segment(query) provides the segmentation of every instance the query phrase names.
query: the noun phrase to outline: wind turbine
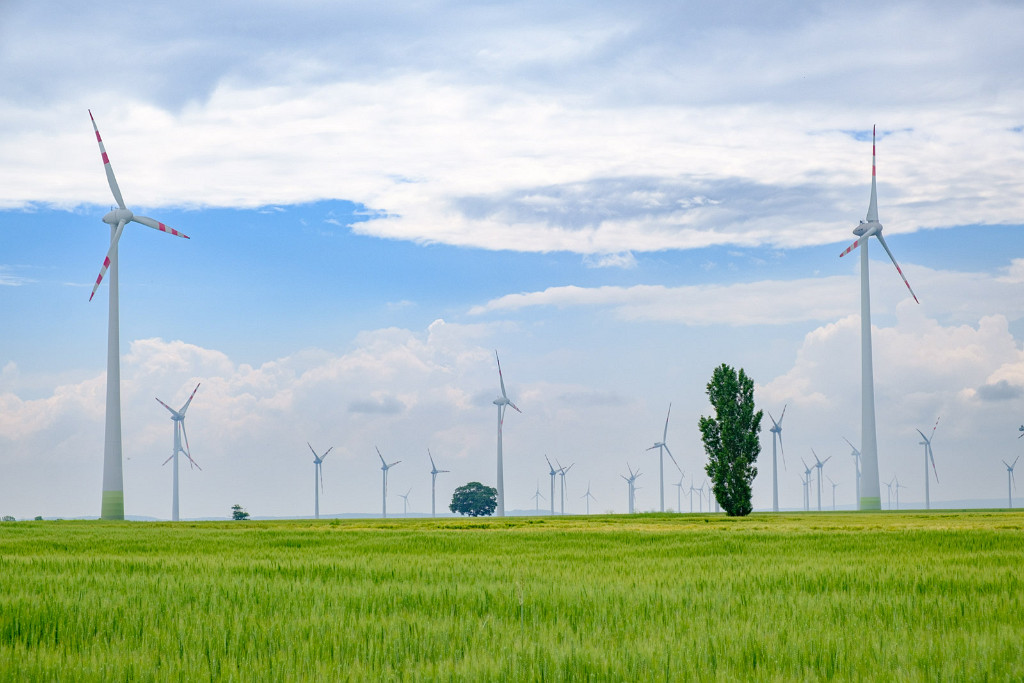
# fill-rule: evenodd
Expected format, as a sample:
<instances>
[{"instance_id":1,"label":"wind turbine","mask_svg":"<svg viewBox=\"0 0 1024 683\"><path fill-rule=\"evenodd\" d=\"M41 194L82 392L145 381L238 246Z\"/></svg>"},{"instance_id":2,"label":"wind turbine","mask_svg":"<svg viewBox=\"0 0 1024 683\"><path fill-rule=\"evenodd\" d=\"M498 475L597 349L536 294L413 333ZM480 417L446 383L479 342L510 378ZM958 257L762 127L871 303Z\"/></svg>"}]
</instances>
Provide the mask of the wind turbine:
<instances>
[{"instance_id":1,"label":"wind turbine","mask_svg":"<svg viewBox=\"0 0 1024 683\"><path fill-rule=\"evenodd\" d=\"M403 512L403 516L406 516L407 514L408 497L411 492L411 486L405 494L397 494L404 499Z\"/></svg>"},{"instance_id":2,"label":"wind turbine","mask_svg":"<svg viewBox=\"0 0 1024 683\"><path fill-rule=\"evenodd\" d=\"M451 471L437 469L428 447L428 455L432 466L431 470L432 480L431 505L431 513L432 517L436 517L435 503L436 485L436 476L440 473L447 473Z\"/></svg>"},{"instance_id":3,"label":"wind turbine","mask_svg":"<svg viewBox=\"0 0 1024 683\"><path fill-rule=\"evenodd\" d=\"M662 440L649 447L647 450L659 449L659 466L660 484L659 482L660 508L661 513L665 511L664 498L664 465L663 460L664 452L667 452L679 471L682 472L679 466L667 445L667 431L671 408L671 402L666 417Z\"/></svg>"},{"instance_id":4,"label":"wind turbine","mask_svg":"<svg viewBox=\"0 0 1024 683\"><path fill-rule=\"evenodd\" d=\"M835 491L838 484L832 480L826 474L826 477L831 484L833 488L832 493L833 507L833 511L837 510L836 509L836 502Z\"/></svg>"},{"instance_id":5,"label":"wind turbine","mask_svg":"<svg viewBox=\"0 0 1024 683\"><path fill-rule=\"evenodd\" d=\"M676 512L681 514L681 493L683 486L684 474L681 473L680 481L674 485L677 487L677 507Z\"/></svg>"},{"instance_id":6,"label":"wind turbine","mask_svg":"<svg viewBox=\"0 0 1024 683\"><path fill-rule=\"evenodd\" d=\"M928 471L929 460L931 460L931 466L938 484L938 478L935 466L931 443L933 437L939 420L937 419L930 436L926 436L921 430L916 429L924 441L918 443L925 446L924 472L925 478L925 495L926 509L930 509L930 499L929 484L930 477Z\"/></svg>"},{"instance_id":7,"label":"wind turbine","mask_svg":"<svg viewBox=\"0 0 1024 683\"><path fill-rule=\"evenodd\" d=\"M323 488L322 477L322 462L333 449L333 445L322 455L318 455L309 442L306 442L314 456L315 474L315 482L314 486L315 498L315 519L320 519L319 508L319 495Z\"/></svg>"},{"instance_id":8,"label":"wind turbine","mask_svg":"<svg viewBox=\"0 0 1024 683\"><path fill-rule=\"evenodd\" d=\"M545 458L549 465L551 481L550 482L551 486L550 491L551 515L555 515L555 504L554 500L555 486L555 481L558 471L551 463L549 458L545 455Z\"/></svg>"},{"instance_id":9,"label":"wind turbine","mask_svg":"<svg viewBox=\"0 0 1024 683\"><path fill-rule=\"evenodd\" d=\"M590 483L588 480L588 487L586 492L581 498L586 498L586 514L588 515L590 514L589 509L589 503L592 498L596 503L596 498L591 494L590 487Z\"/></svg>"},{"instance_id":10,"label":"wind turbine","mask_svg":"<svg viewBox=\"0 0 1024 683\"><path fill-rule=\"evenodd\" d=\"M828 456L824 461L820 460L812 448L812 453L816 461L815 468L818 470L817 475L817 503L818 511L821 511L821 485L822 471L824 464L833 456Z\"/></svg>"},{"instance_id":11,"label":"wind turbine","mask_svg":"<svg viewBox=\"0 0 1024 683\"><path fill-rule=\"evenodd\" d=\"M896 509L898 510L900 509L899 496L899 490L902 488L907 488L907 487L899 483L898 478L894 478L895 483L894 487L896 492Z\"/></svg>"},{"instance_id":12,"label":"wind turbine","mask_svg":"<svg viewBox=\"0 0 1024 683\"><path fill-rule=\"evenodd\" d=\"M1008 464L1004 459L1002 462L1006 466L1008 474L1008 507L1012 509L1013 508L1012 501L1012 492L1015 487L1015 481L1013 473L1016 464L1020 456L1018 456L1012 465Z\"/></svg>"},{"instance_id":13,"label":"wind turbine","mask_svg":"<svg viewBox=\"0 0 1024 683\"><path fill-rule=\"evenodd\" d=\"M1023 438L1024 438L1024 424L1023 424L1019 427L1019 431L1023 433L1018 437L1018 439Z\"/></svg>"},{"instance_id":14,"label":"wind turbine","mask_svg":"<svg viewBox=\"0 0 1024 683\"><path fill-rule=\"evenodd\" d=\"M887 498L888 507L891 511L892 507L892 489L894 484L895 476L893 481L886 483L888 490L888 500ZM897 491L898 494L898 488Z\"/></svg>"},{"instance_id":15,"label":"wind turbine","mask_svg":"<svg viewBox=\"0 0 1024 683\"><path fill-rule=\"evenodd\" d=\"M784 450L782 447L782 423L786 409L788 404L785 405L778 421L775 420L770 411L768 413L773 425L769 431L772 433L773 443L773 511L779 512L778 501L777 461L776 456L776 438L778 442L779 449L782 451L784 466L785 468Z\"/></svg>"},{"instance_id":16,"label":"wind turbine","mask_svg":"<svg viewBox=\"0 0 1024 683\"><path fill-rule=\"evenodd\" d=\"M382 517L387 518L386 509L387 483L387 478L388 470L395 465L399 464L402 461L396 461L389 464L385 462L378 448L374 446L382 463Z\"/></svg>"},{"instance_id":17,"label":"wind turbine","mask_svg":"<svg viewBox=\"0 0 1024 683\"><path fill-rule=\"evenodd\" d=\"M802 487L803 502L805 506L805 511L809 511L809 495L808 491L809 481L809 477L804 474L800 474L800 479Z\"/></svg>"},{"instance_id":18,"label":"wind turbine","mask_svg":"<svg viewBox=\"0 0 1024 683\"><path fill-rule=\"evenodd\" d=\"M809 512L809 496L811 475L813 468L809 467L805 461L801 458L802 463L805 465L805 475L806 479L805 486L805 510ZM819 502L820 504L820 497Z\"/></svg>"},{"instance_id":19,"label":"wind turbine","mask_svg":"<svg viewBox=\"0 0 1024 683\"><path fill-rule=\"evenodd\" d=\"M89 114L99 147L109 187L118 206L106 214L102 220L110 226L110 245L91 293L90 302L109 268L108 334L106 386L106 406L103 477L101 519L124 520L124 499L123 488L120 390L119 327L118 268L118 243L124 227L130 222L135 222L172 235L188 239L185 235L153 219L135 214L126 208L96 123L90 109Z\"/></svg>"},{"instance_id":20,"label":"wind turbine","mask_svg":"<svg viewBox=\"0 0 1024 683\"><path fill-rule=\"evenodd\" d=\"M564 515L565 511L564 507L566 488L565 478L568 471L573 467L575 463L570 464L568 467L563 467L558 463L560 467L558 474L562 477L561 482L560 509L560 514Z\"/></svg>"},{"instance_id":21,"label":"wind turbine","mask_svg":"<svg viewBox=\"0 0 1024 683\"><path fill-rule=\"evenodd\" d=\"M693 497L694 493L700 490L693 486L693 480L691 476L691 485L689 490L690 506L690 513L693 513L692 507Z\"/></svg>"},{"instance_id":22,"label":"wind turbine","mask_svg":"<svg viewBox=\"0 0 1024 683\"><path fill-rule=\"evenodd\" d=\"M496 360L498 369L501 392L501 396L492 401L498 407L497 430L497 516L505 517L505 502L503 479L502 438L503 417L506 407L510 406L518 412L522 412L515 404L508 399L502 375L497 351L495 351Z\"/></svg>"},{"instance_id":23,"label":"wind turbine","mask_svg":"<svg viewBox=\"0 0 1024 683\"><path fill-rule=\"evenodd\" d=\"M619 475L628 483L628 510L629 514L634 514L635 490L635 482L638 477L642 475L642 473L638 471L634 473L627 462L627 468L631 474L628 478L624 475Z\"/></svg>"},{"instance_id":24,"label":"wind turbine","mask_svg":"<svg viewBox=\"0 0 1024 683\"><path fill-rule=\"evenodd\" d=\"M536 507L536 511L539 515L539 502L544 499L543 495L540 493L539 486L539 479L537 485L537 489L535 493L532 497L535 501Z\"/></svg>"},{"instance_id":25,"label":"wind turbine","mask_svg":"<svg viewBox=\"0 0 1024 683\"><path fill-rule=\"evenodd\" d=\"M156 400L171 412L171 418L174 423L174 443L172 455L163 463L164 465L173 460L173 489L172 512L172 521L179 521L179 479L178 456L179 452L185 454L191 466L199 467L191 457L184 424L185 414L199 386L199 383L180 410L176 411L158 398ZM182 436L185 441L185 448L182 448Z\"/></svg>"},{"instance_id":26,"label":"wind turbine","mask_svg":"<svg viewBox=\"0 0 1024 683\"><path fill-rule=\"evenodd\" d=\"M856 490L856 497L858 508L859 508L860 495L861 477L860 457L861 455L860 451L847 439L844 436L843 438L850 446L852 450L851 455L855 460Z\"/></svg>"},{"instance_id":27,"label":"wind turbine","mask_svg":"<svg viewBox=\"0 0 1024 683\"><path fill-rule=\"evenodd\" d=\"M862 420L861 436L863 477L861 497L858 502L860 510L880 510L880 487L875 420L870 312L870 299L868 253L868 243L871 236L876 237L892 261L915 301L919 302L882 235L883 227L878 219L876 183L875 133L873 126L872 141L872 173L870 199L866 217L853 231L859 238L839 256L844 256L860 245L861 299Z\"/></svg>"}]
</instances>

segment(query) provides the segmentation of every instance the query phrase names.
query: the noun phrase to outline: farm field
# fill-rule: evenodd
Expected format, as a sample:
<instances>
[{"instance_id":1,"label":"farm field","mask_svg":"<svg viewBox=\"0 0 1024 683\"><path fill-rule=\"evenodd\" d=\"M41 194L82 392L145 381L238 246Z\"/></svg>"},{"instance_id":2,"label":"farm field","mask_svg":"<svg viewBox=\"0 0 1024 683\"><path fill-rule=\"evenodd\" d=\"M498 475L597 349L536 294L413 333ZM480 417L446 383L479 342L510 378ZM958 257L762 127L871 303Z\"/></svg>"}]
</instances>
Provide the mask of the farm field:
<instances>
[{"instance_id":1,"label":"farm field","mask_svg":"<svg viewBox=\"0 0 1024 683\"><path fill-rule=\"evenodd\" d=\"M739 520L708 514L420 520L319 520L178 523L26 522L0 524L0 680L395 680L440 679L471 680L1020 680L1024 656L1024 512L987 510L895 513L757 514Z\"/></svg>"}]
</instances>

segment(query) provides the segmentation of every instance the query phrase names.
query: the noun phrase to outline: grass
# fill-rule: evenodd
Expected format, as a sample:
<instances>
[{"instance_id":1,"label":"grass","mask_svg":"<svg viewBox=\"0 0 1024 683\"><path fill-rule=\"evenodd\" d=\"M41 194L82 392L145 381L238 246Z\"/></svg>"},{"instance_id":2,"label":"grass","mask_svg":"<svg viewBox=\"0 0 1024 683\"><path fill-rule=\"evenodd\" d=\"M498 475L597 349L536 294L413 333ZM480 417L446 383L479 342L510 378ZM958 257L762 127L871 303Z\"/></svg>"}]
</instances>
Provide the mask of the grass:
<instances>
[{"instance_id":1,"label":"grass","mask_svg":"<svg viewBox=\"0 0 1024 683\"><path fill-rule=\"evenodd\" d=\"M481 520L346 520L204 523L30 522L0 524L0 679L25 680L587 680L1008 680L1017 678L1024 663L1024 579L1024 513L1013 511L910 513L756 514L740 520L714 515L653 515Z\"/></svg>"}]
</instances>

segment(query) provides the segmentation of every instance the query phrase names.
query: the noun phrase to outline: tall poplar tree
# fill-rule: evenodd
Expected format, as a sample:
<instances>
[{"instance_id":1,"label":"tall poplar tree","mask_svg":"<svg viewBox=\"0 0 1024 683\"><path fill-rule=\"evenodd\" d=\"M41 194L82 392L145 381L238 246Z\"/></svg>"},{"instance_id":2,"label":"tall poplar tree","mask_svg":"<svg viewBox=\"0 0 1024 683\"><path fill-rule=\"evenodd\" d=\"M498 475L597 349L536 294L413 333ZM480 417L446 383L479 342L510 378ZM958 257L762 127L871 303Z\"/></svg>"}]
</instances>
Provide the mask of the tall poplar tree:
<instances>
[{"instance_id":1,"label":"tall poplar tree","mask_svg":"<svg viewBox=\"0 0 1024 683\"><path fill-rule=\"evenodd\" d=\"M752 482L757 473L755 464L760 451L759 435L763 412L754 408L754 383L741 368L737 374L735 369L724 363L715 369L705 391L715 412L715 417L700 417L699 426L708 460L705 470L711 479L713 494L728 516L746 516L752 511Z\"/></svg>"}]
</instances>

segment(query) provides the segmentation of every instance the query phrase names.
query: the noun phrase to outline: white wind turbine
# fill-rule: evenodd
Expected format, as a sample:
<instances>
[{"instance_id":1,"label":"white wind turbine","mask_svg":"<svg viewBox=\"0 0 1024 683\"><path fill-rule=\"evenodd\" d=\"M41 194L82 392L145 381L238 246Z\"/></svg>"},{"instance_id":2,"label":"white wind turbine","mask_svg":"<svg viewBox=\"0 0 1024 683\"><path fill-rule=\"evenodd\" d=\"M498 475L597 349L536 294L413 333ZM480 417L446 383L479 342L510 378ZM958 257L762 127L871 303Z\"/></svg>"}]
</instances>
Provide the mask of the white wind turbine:
<instances>
[{"instance_id":1,"label":"white wind turbine","mask_svg":"<svg viewBox=\"0 0 1024 683\"><path fill-rule=\"evenodd\" d=\"M691 476L691 485L689 489L690 507L690 513L693 513L692 505L694 493L701 490L693 486L693 480Z\"/></svg>"},{"instance_id":2,"label":"white wind turbine","mask_svg":"<svg viewBox=\"0 0 1024 683\"><path fill-rule=\"evenodd\" d=\"M564 501L565 503L566 484L565 480L567 472L573 467L575 463L570 464L568 467L563 467L558 463L560 468L558 473L561 477L560 514L565 515ZM558 462L556 458L556 463Z\"/></svg>"},{"instance_id":3,"label":"white wind turbine","mask_svg":"<svg viewBox=\"0 0 1024 683\"><path fill-rule=\"evenodd\" d=\"M830 478L826 474L826 477L832 486L832 493L833 511L837 510L836 509L836 487L839 485Z\"/></svg>"},{"instance_id":4,"label":"white wind turbine","mask_svg":"<svg viewBox=\"0 0 1024 683\"><path fill-rule=\"evenodd\" d=\"M809 483L809 477L805 474L799 475L802 486L803 503L805 507L805 511L809 511L809 495L808 491Z\"/></svg>"},{"instance_id":5,"label":"white wind turbine","mask_svg":"<svg viewBox=\"0 0 1024 683\"><path fill-rule=\"evenodd\" d=\"M685 475L681 473L680 481L675 484L677 488L677 505L676 512L681 514L681 493L684 485L683 483Z\"/></svg>"},{"instance_id":6,"label":"white wind turbine","mask_svg":"<svg viewBox=\"0 0 1024 683\"><path fill-rule=\"evenodd\" d=\"M1008 474L1008 507L1012 509L1013 508L1012 501L1012 493L1015 488L1014 469L1017 462L1020 456L1018 456L1012 465L1003 460L1003 464L1006 466Z\"/></svg>"},{"instance_id":7,"label":"white wind turbine","mask_svg":"<svg viewBox=\"0 0 1024 683\"><path fill-rule=\"evenodd\" d=\"M811 475L814 468L808 466L806 462L801 458L802 463L805 465L805 479L806 477L804 499L805 497L805 510L809 512L810 490Z\"/></svg>"},{"instance_id":8,"label":"white wind turbine","mask_svg":"<svg viewBox=\"0 0 1024 683\"><path fill-rule=\"evenodd\" d=\"M818 511L821 511L821 501L822 471L824 464L833 456L828 456L824 461L820 460L812 448L812 453L816 461L816 465L814 467L818 470L817 475L817 503Z\"/></svg>"},{"instance_id":9,"label":"white wind turbine","mask_svg":"<svg viewBox=\"0 0 1024 683\"><path fill-rule=\"evenodd\" d=\"M905 489L907 487L899 483L898 478L894 478L894 487L896 494L896 509L899 510L900 508L899 497L899 493L900 489Z\"/></svg>"},{"instance_id":10,"label":"white wind turbine","mask_svg":"<svg viewBox=\"0 0 1024 683\"><path fill-rule=\"evenodd\" d=\"M619 475L628 483L628 510L629 514L634 514L635 492L636 488L635 485L636 479L643 474L638 471L634 473L627 462L627 468L631 474L628 478L624 475Z\"/></svg>"},{"instance_id":11,"label":"white wind turbine","mask_svg":"<svg viewBox=\"0 0 1024 683\"><path fill-rule=\"evenodd\" d=\"M925 447L924 469L925 481L925 497L926 509L930 509L930 497L929 484L930 476L928 470L929 459L938 484L938 478L935 466L931 443L939 420L937 419L930 436L926 436L921 430L917 429L923 440L919 444Z\"/></svg>"},{"instance_id":12,"label":"white wind turbine","mask_svg":"<svg viewBox=\"0 0 1024 683\"><path fill-rule=\"evenodd\" d=\"M545 459L549 465L551 482L550 491L551 515L555 515L555 503L554 499L555 487L555 481L558 471L551 463L549 458L545 455Z\"/></svg>"},{"instance_id":13,"label":"white wind turbine","mask_svg":"<svg viewBox=\"0 0 1024 683\"><path fill-rule=\"evenodd\" d=\"M437 469L428 448L428 457L430 458L431 466L432 485L431 498L431 513L432 517L436 517L435 503L436 495L436 476L441 473L447 473L451 471Z\"/></svg>"},{"instance_id":14,"label":"white wind turbine","mask_svg":"<svg viewBox=\"0 0 1024 683\"><path fill-rule=\"evenodd\" d=\"M772 433L773 445L773 512L779 512L778 499L777 461L776 454L776 440L777 438L779 451L781 450L785 468L784 449L782 446L782 424L787 406L789 404L785 405L778 421L775 420L770 411L768 411L769 416L773 424L769 431Z\"/></svg>"},{"instance_id":15,"label":"white wind turbine","mask_svg":"<svg viewBox=\"0 0 1024 683\"><path fill-rule=\"evenodd\" d=\"M157 230L188 239L185 235L153 219L135 214L126 208L96 123L90 109L89 114L99 147L109 187L118 206L106 214L102 220L110 226L110 245L90 296L90 302L109 268L108 334L106 388L106 408L101 519L124 520L124 499L123 488L120 390L118 267L118 243L124 227L130 222L135 222Z\"/></svg>"},{"instance_id":16,"label":"white wind turbine","mask_svg":"<svg viewBox=\"0 0 1024 683\"><path fill-rule=\"evenodd\" d=\"M886 483L888 490L888 494L887 503L889 510L893 509L892 506L892 489L894 485L895 477L892 481ZM897 491L898 494L898 488Z\"/></svg>"},{"instance_id":17,"label":"white wind turbine","mask_svg":"<svg viewBox=\"0 0 1024 683\"><path fill-rule=\"evenodd\" d=\"M333 445L323 454L319 456L308 441L307 444L314 456L315 474L314 490L315 496L315 519L320 519L319 504L319 495L323 488L322 475L322 462L333 449Z\"/></svg>"},{"instance_id":18,"label":"white wind turbine","mask_svg":"<svg viewBox=\"0 0 1024 683\"><path fill-rule=\"evenodd\" d=\"M545 498L541 493L539 487L539 479L537 482L537 488L535 494L531 498L535 500L536 508L535 512L539 514L539 502Z\"/></svg>"},{"instance_id":19,"label":"white wind turbine","mask_svg":"<svg viewBox=\"0 0 1024 683\"><path fill-rule=\"evenodd\" d=\"M497 351L495 351L496 360L498 369L501 392L501 396L492 401L498 408L497 427L497 516L505 517L505 502L503 479L502 438L503 417L506 407L510 406L518 412L522 412L512 401L508 399L504 383Z\"/></svg>"},{"instance_id":20,"label":"white wind turbine","mask_svg":"<svg viewBox=\"0 0 1024 683\"><path fill-rule=\"evenodd\" d=\"M856 500L859 509L861 477L860 457L861 455L860 451L847 439L844 436L843 438L850 446L852 450L851 455L855 460L856 496Z\"/></svg>"},{"instance_id":21,"label":"white wind turbine","mask_svg":"<svg viewBox=\"0 0 1024 683\"><path fill-rule=\"evenodd\" d=\"M586 492L581 498L586 498L586 514L588 515L590 514L589 509L589 504L592 499L596 502L596 498L591 494L590 486L592 486L588 480L588 487Z\"/></svg>"},{"instance_id":22,"label":"white wind turbine","mask_svg":"<svg viewBox=\"0 0 1024 683\"><path fill-rule=\"evenodd\" d=\"M387 464L376 445L375 448L382 463L382 517L387 518L386 509L387 483L387 478L388 470L395 465L399 464L402 461L397 461Z\"/></svg>"},{"instance_id":23,"label":"white wind turbine","mask_svg":"<svg viewBox=\"0 0 1024 683\"><path fill-rule=\"evenodd\" d=\"M664 497L664 460L663 462L664 453L667 452L679 471L682 472L679 466L667 445L667 431L671 409L671 402L666 417L662 440L657 442L646 450L652 450L656 448L659 450L659 481L660 511L665 512Z\"/></svg>"},{"instance_id":24,"label":"white wind turbine","mask_svg":"<svg viewBox=\"0 0 1024 683\"><path fill-rule=\"evenodd\" d=\"M917 298L882 235L882 226L878 219L876 184L875 129L873 129L871 193L866 217L853 231L859 239L840 254L841 258L860 245L861 297L862 405L862 430L861 434L863 479L861 497L858 502L859 510L880 510L880 487L875 419L870 313L870 298L868 256L868 243L871 236L877 237L916 302Z\"/></svg>"},{"instance_id":25,"label":"white wind turbine","mask_svg":"<svg viewBox=\"0 0 1024 683\"><path fill-rule=\"evenodd\" d=\"M397 494L403 498L404 502L403 507L403 516L407 516L408 502L408 498L411 491L411 486L405 494Z\"/></svg>"},{"instance_id":26,"label":"white wind turbine","mask_svg":"<svg viewBox=\"0 0 1024 683\"><path fill-rule=\"evenodd\" d=\"M191 466L201 469L195 461L191 458L187 435L184 424L185 414L194 396L200 385L198 384L180 410L176 411L158 398L155 399L171 413L171 418L174 423L174 443L172 455L163 463L164 465L173 460L173 489L172 512L172 521L179 521L179 480L178 453L184 453ZM184 437L185 447L182 447L182 437Z\"/></svg>"}]
</instances>

